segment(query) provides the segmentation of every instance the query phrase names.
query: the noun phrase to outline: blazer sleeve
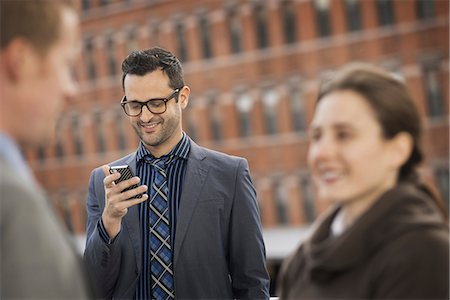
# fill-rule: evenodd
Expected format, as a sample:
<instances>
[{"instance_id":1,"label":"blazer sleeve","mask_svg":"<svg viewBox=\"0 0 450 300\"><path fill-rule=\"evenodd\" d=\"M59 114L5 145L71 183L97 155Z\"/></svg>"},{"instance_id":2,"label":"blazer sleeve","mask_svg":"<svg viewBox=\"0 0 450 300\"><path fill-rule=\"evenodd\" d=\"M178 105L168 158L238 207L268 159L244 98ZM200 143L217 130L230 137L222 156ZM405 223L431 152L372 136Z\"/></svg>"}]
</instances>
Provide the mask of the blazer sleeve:
<instances>
[{"instance_id":1,"label":"blazer sleeve","mask_svg":"<svg viewBox=\"0 0 450 300\"><path fill-rule=\"evenodd\" d=\"M266 258L265 247L262 234L262 228L256 196L256 192L251 180L248 167L248 162L244 159L240 159L238 165L235 177L235 190L232 210L230 222L230 252L229 267L231 275L232 285L234 297L238 299L242 298L251 299L269 299L269 277L266 267Z\"/></svg>"},{"instance_id":2,"label":"blazer sleeve","mask_svg":"<svg viewBox=\"0 0 450 300\"><path fill-rule=\"evenodd\" d=\"M113 243L107 243L101 236L99 229L99 224L104 207L105 195L104 193L103 182L104 175L101 169L97 168L92 173L90 178L87 202L87 231L86 246L84 254L84 258L88 272L94 288L96 295L101 298L112 298L116 282L119 276L120 266L120 260L121 259L119 243L120 233L116 238Z\"/></svg>"}]
</instances>

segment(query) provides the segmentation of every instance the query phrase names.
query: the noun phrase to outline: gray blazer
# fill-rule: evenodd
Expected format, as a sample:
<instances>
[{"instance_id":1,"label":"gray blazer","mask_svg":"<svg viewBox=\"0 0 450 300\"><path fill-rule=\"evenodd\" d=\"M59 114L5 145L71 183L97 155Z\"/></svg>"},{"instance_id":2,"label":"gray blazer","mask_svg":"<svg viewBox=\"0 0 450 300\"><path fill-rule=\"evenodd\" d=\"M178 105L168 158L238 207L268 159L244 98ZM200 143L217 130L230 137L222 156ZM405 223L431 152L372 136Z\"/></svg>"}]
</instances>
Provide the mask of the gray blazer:
<instances>
[{"instance_id":1,"label":"gray blazer","mask_svg":"<svg viewBox=\"0 0 450 300\"><path fill-rule=\"evenodd\" d=\"M236 298L269 299L269 278L266 269L264 244L260 219L255 190L250 178L247 161L243 158L233 157L198 146L192 141L180 203L174 249L174 271L175 295L177 299L229 299ZM103 171L97 167L91 174L87 204L88 213L85 258L97 295L103 298L129 299L134 297L137 280L141 273L141 248L138 205L131 207L123 219L121 231L113 243L109 244L103 242L96 228L104 207ZM128 164L136 175L135 152L110 164L112 165Z\"/></svg>"},{"instance_id":2,"label":"gray blazer","mask_svg":"<svg viewBox=\"0 0 450 300\"><path fill-rule=\"evenodd\" d=\"M32 181L26 180L13 169L0 156L0 230L1 244L0 248L1 284L0 299L85 299L89 296L80 265L82 261L77 255L69 241L63 227L53 214L40 188Z\"/></svg>"}]
</instances>

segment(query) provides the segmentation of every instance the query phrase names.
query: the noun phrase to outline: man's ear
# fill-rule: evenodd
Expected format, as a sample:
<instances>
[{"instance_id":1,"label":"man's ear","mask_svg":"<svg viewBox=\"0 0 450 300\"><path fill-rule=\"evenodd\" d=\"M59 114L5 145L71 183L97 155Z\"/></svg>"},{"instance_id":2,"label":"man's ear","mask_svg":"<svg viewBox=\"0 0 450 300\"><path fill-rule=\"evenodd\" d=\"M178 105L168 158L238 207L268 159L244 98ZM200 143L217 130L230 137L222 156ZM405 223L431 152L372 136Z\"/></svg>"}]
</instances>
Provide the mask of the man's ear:
<instances>
[{"instance_id":1,"label":"man's ear","mask_svg":"<svg viewBox=\"0 0 450 300\"><path fill-rule=\"evenodd\" d=\"M15 38L2 50L1 55L2 64L4 69L4 73L9 82L13 84L22 81L27 77L31 76L35 76L34 71L36 70L37 64L41 59L38 54L34 47L26 40L22 38Z\"/></svg>"},{"instance_id":2,"label":"man's ear","mask_svg":"<svg viewBox=\"0 0 450 300\"><path fill-rule=\"evenodd\" d=\"M190 89L189 87L185 85L180 91L178 96L178 100L182 109L185 109L187 106L189 101Z\"/></svg>"},{"instance_id":3,"label":"man's ear","mask_svg":"<svg viewBox=\"0 0 450 300\"><path fill-rule=\"evenodd\" d=\"M391 152L392 154L390 159L391 163L394 168L399 168L407 161L411 154L413 147L413 140L412 136L408 133L404 132L399 132L394 138L389 141L390 142Z\"/></svg>"}]
</instances>

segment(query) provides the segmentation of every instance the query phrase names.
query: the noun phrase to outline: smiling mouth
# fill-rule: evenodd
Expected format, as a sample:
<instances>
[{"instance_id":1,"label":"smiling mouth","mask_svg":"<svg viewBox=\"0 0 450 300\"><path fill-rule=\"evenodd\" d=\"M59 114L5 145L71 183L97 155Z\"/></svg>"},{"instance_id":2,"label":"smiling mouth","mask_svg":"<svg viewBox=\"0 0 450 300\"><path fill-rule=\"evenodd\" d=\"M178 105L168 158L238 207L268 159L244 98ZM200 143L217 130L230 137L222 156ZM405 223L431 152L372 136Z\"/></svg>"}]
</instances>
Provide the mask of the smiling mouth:
<instances>
[{"instance_id":1,"label":"smiling mouth","mask_svg":"<svg viewBox=\"0 0 450 300\"><path fill-rule=\"evenodd\" d=\"M332 184L343 178L345 174L343 171L323 171L319 173L319 177L322 182L326 184Z\"/></svg>"},{"instance_id":2,"label":"smiling mouth","mask_svg":"<svg viewBox=\"0 0 450 300\"><path fill-rule=\"evenodd\" d=\"M151 132L155 130L158 125L162 123L163 122L159 121L157 122L143 123L139 124L142 129L146 132Z\"/></svg>"}]
</instances>

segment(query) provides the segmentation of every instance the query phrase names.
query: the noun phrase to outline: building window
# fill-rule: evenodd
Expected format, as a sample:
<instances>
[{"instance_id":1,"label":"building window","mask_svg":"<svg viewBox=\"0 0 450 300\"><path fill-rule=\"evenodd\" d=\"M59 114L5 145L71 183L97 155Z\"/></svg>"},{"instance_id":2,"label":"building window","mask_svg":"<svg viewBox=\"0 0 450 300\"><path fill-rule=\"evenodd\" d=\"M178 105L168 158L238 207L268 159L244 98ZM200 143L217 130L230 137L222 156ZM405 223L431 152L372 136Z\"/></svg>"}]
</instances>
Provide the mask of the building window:
<instances>
[{"instance_id":1,"label":"building window","mask_svg":"<svg viewBox=\"0 0 450 300\"><path fill-rule=\"evenodd\" d=\"M316 15L316 24L318 31L319 37L323 37L331 35L330 20L330 4L331 6L330 0L314 0L313 4L314 4L315 11Z\"/></svg>"},{"instance_id":2,"label":"building window","mask_svg":"<svg viewBox=\"0 0 450 300\"><path fill-rule=\"evenodd\" d=\"M277 122L277 110L279 103L280 98L278 93L275 88L271 87L266 89L263 91L262 100L264 108L266 131L267 134L276 134L278 129Z\"/></svg>"},{"instance_id":3,"label":"building window","mask_svg":"<svg viewBox=\"0 0 450 300\"><path fill-rule=\"evenodd\" d=\"M268 47L268 40L267 19L267 14L266 9L261 1L259 1L255 4L254 9L254 15L255 19L254 19L257 38L258 48L262 49Z\"/></svg>"},{"instance_id":4,"label":"building window","mask_svg":"<svg viewBox=\"0 0 450 300\"><path fill-rule=\"evenodd\" d=\"M395 17L393 4L393 0L379 0L377 1L376 1L378 16L378 21L380 26L384 26L393 25L395 22Z\"/></svg>"},{"instance_id":5,"label":"building window","mask_svg":"<svg viewBox=\"0 0 450 300\"><path fill-rule=\"evenodd\" d=\"M97 73L96 75L96 70L94 54L94 50L93 39L92 37L89 37L85 39L85 51L87 71L89 80L93 81L96 79Z\"/></svg>"},{"instance_id":6,"label":"building window","mask_svg":"<svg viewBox=\"0 0 450 300\"><path fill-rule=\"evenodd\" d=\"M301 89L298 82L296 82L291 84L289 93L290 111L291 111L292 127L295 131L300 132L306 130L306 120L305 115L304 100Z\"/></svg>"},{"instance_id":7,"label":"building window","mask_svg":"<svg viewBox=\"0 0 450 300\"><path fill-rule=\"evenodd\" d=\"M58 140L56 141L55 148L55 155L58 160L62 160L64 156L64 148L62 144L62 142L58 136Z\"/></svg>"},{"instance_id":8,"label":"building window","mask_svg":"<svg viewBox=\"0 0 450 300\"><path fill-rule=\"evenodd\" d=\"M127 149L127 139L124 126L123 117L123 111L121 108L117 108L115 112L116 116L115 121L116 119L117 133L117 145L119 150L122 151Z\"/></svg>"},{"instance_id":9,"label":"building window","mask_svg":"<svg viewBox=\"0 0 450 300\"><path fill-rule=\"evenodd\" d=\"M254 99L246 92L243 92L238 95L236 105L238 113L239 118L239 122L240 136L243 137L249 137L252 133L251 118L250 114L254 103Z\"/></svg>"},{"instance_id":10,"label":"building window","mask_svg":"<svg viewBox=\"0 0 450 300\"><path fill-rule=\"evenodd\" d=\"M91 0L82 0L82 10L85 11L89 10L91 5Z\"/></svg>"},{"instance_id":11,"label":"building window","mask_svg":"<svg viewBox=\"0 0 450 300\"><path fill-rule=\"evenodd\" d=\"M150 36L152 40L151 44L152 44L155 46L160 46L161 43L160 38L160 22L157 20L153 20L149 26L150 26Z\"/></svg>"},{"instance_id":12,"label":"building window","mask_svg":"<svg viewBox=\"0 0 450 300\"><path fill-rule=\"evenodd\" d=\"M93 122L96 140L97 146L97 152L101 153L105 152L106 148L105 138L103 129L102 114L100 110L101 109L96 108L93 112Z\"/></svg>"},{"instance_id":13,"label":"building window","mask_svg":"<svg viewBox=\"0 0 450 300\"><path fill-rule=\"evenodd\" d=\"M70 200L68 192L65 188L61 188L63 189L60 189L57 202L58 201L61 206L62 212L62 216L65 224L70 232L73 232L74 228L71 215L70 204Z\"/></svg>"},{"instance_id":14,"label":"building window","mask_svg":"<svg viewBox=\"0 0 450 300\"><path fill-rule=\"evenodd\" d=\"M211 39L210 36L210 25L207 16L206 12L201 12L203 13L200 13L198 21L200 30L201 42L203 54L204 59L208 59L212 57Z\"/></svg>"},{"instance_id":15,"label":"building window","mask_svg":"<svg viewBox=\"0 0 450 300\"><path fill-rule=\"evenodd\" d=\"M360 10L360 5L359 0L345 0L345 7L347 19L347 27L349 31L357 31L361 29Z\"/></svg>"},{"instance_id":16,"label":"building window","mask_svg":"<svg viewBox=\"0 0 450 300\"><path fill-rule=\"evenodd\" d=\"M316 215L315 209L314 196L312 190L311 182L308 176L302 176L300 180L300 184L302 192L303 203L303 211L305 219L308 223L312 223L315 219Z\"/></svg>"},{"instance_id":17,"label":"building window","mask_svg":"<svg viewBox=\"0 0 450 300\"><path fill-rule=\"evenodd\" d=\"M209 104L208 109L209 109L210 123L212 134L212 139L215 141L220 141L223 137L221 125L222 115L220 104L217 100L217 96L216 95L211 93L208 100Z\"/></svg>"},{"instance_id":18,"label":"building window","mask_svg":"<svg viewBox=\"0 0 450 300\"><path fill-rule=\"evenodd\" d=\"M197 141L198 137L197 122L195 116L195 107L193 106L188 106L186 113L187 121L187 129L186 131L189 136L192 140Z\"/></svg>"},{"instance_id":19,"label":"building window","mask_svg":"<svg viewBox=\"0 0 450 300\"><path fill-rule=\"evenodd\" d=\"M39 146L37 149L37 157L39 162L42 163L45 161L46 155L45 149L44 146Z\"/></svg>"},{"instance_id":20,"label":"building window","mask_svg":"<svg viewBox=\"0 0 450 300\"><path fill-rule=\"evenodd\" d=\"M284 40L286 44L291 44L296 42L296 34L297 34L296 30L297 26L296 21L296 16L295 7L292 1L283 1L281 5L282 17L283 26Z\"/></svg>"},{"instance_id":21,"label":"building window","mask_svg":"<svg viewBox=\"0 0 450 300\"><path fill-rule=\"evenodd\" d=\"M186 36L185 29L184 25L181 20L178 20L175 26L177 42L178 42L178 58L183 62L188 60L188 56L186 44Z\"/></svg>"},{"instance_id":22,"label":"building window","mask_svg":"<svg viewBox=\"0 0 450 300\"><path fill-rule=\"evenodd\" d=\"M129 52L139 49L139 45L138 43L136 27L132 26L127 30L127 47Z\"/></svg>"},{"instance_id":23,"label":"building window","mask_svg":"<svg viewBox=\"0 0 450 300\"><path fill-rule=\"evenodd\" d=\"M107 61L109 73L111 76L115 76L117 73L117 66L115 48L114 40L112 34L108 34L106 38L106 48L107 54L106 52L107 57Z\"/></svg>"},{"instance_id":24,"label":"building window","mask_svg":"<svg viewBox=\"0 0 450 300\"><path fill-rule=\"evenodd\" d=\"M281 225L286 225L289 223L288 210L288 201L287 192L284 185L281 182L280 178L275 178L273 181L273 193L277 212L278 220L278 224Z\"/></svg>"},{"instance_id":25,"label":"building window","mask_svg":"<svg viewBox=\"0 0 450 300\"><path fill-rule=\"evenodd\" d=\"M416 10L418 19L423 20L429 19L434 17L435 15L435 1L433 0L417 0L416 5Z\"/></svg>"},{"instance_id":26,"label":"building window","mask_svg":"<svg viewBox=\"0 0 450 300\"><path fill-rule=\"evenodd\" d=\"M79 120L79 116L77 112L73 112L71 118L71 122L72 130L74 138L74 151L76 156L81 157L83 153L82 133L80 124Z\"/></svg>"},{"instance_id":27,"label":"building window","mask_svg":"<svg viewBox=\"0 0 450 300\"><path fill-rule=\"evenodd\" d=\"M229 31L229 35L231 48L231 52L235 54L240 52L241 50L241 25L240 21L239 16L236 10L236 7L232 7L228 9L227 18L227 23Z\"/></svg>"},{"instance_id":28,"label":"building window","mask_svg":"<svg viewBox=\"0 0 450 300\"><path fill-rule=\"evenodd\" d=\"M433 64L424 65L423 70L423 77L425 88L428 111L430 117L439 117L444 115L444 102L442 92L442 87L440 75L439 68L437 63Z\"/></svg>"},{"instance_id":29,"label":"building window","mask_svg":"<svg viewBox=\"0 0 450 300\"><path fill-rule=\"evenodd\" d=\"M449 207L449 200L450 196L449 187L449 170L450 169L441 167L436 169L435 174L437 180L437 184L438 186L445 203L447 210Z\"/></svg>"}]
</instances>

